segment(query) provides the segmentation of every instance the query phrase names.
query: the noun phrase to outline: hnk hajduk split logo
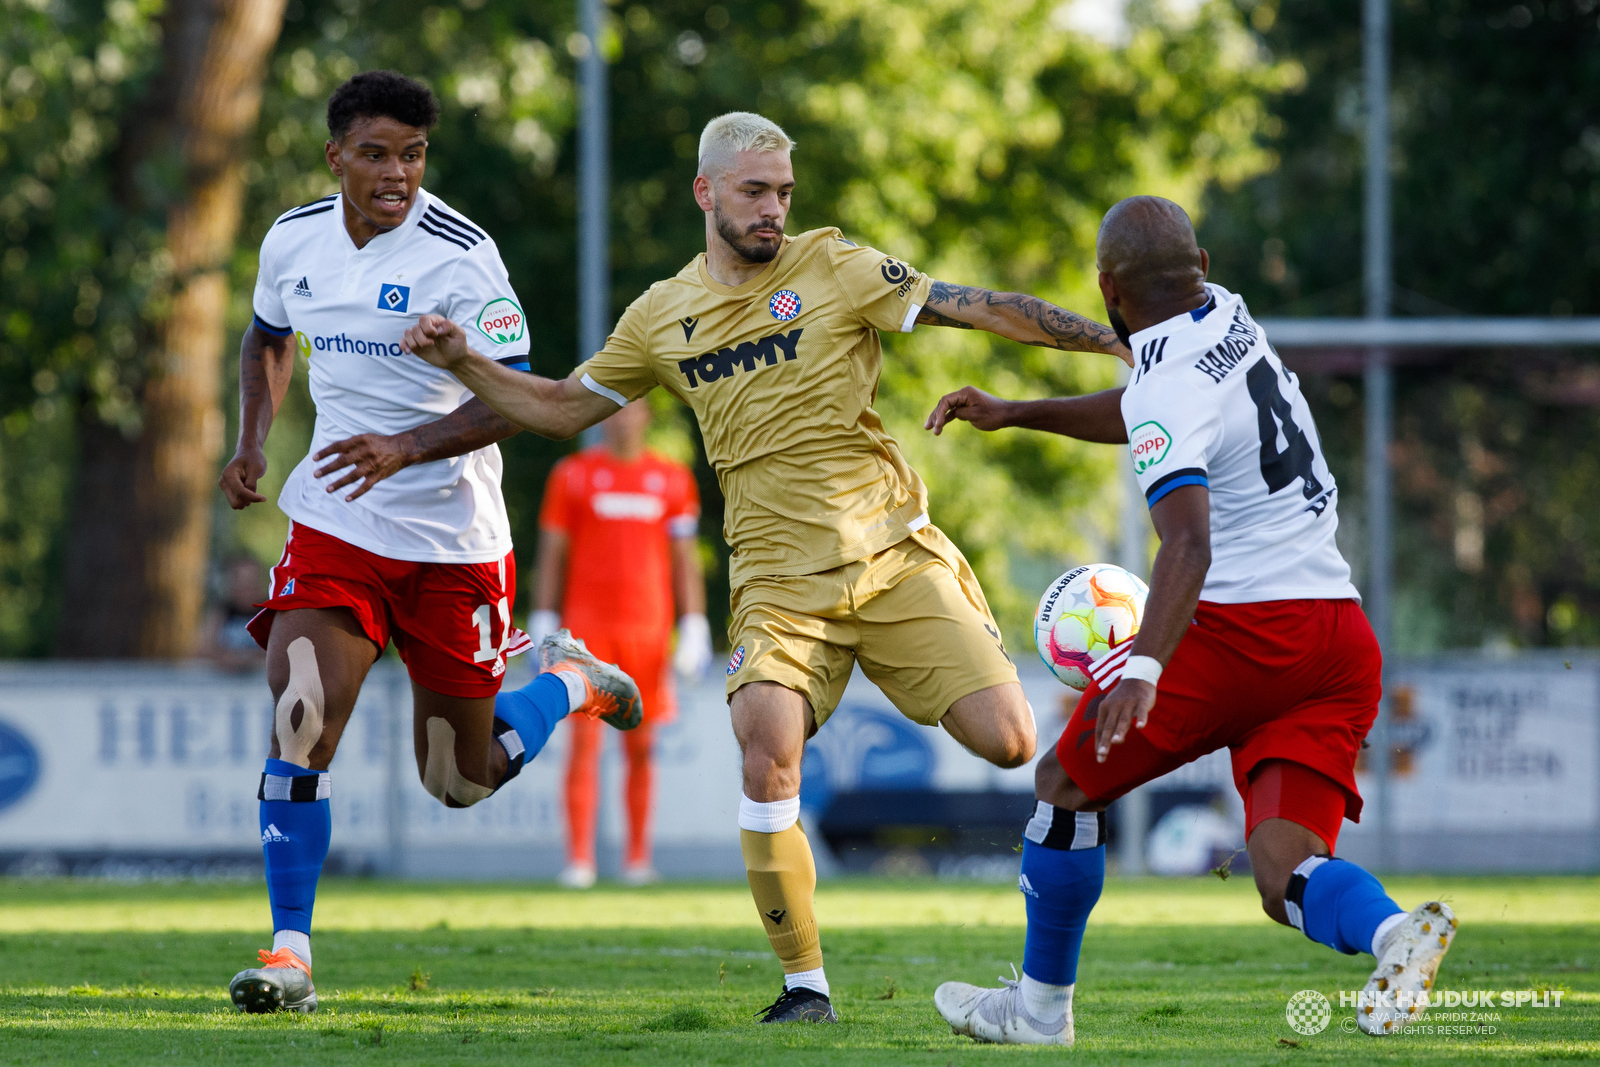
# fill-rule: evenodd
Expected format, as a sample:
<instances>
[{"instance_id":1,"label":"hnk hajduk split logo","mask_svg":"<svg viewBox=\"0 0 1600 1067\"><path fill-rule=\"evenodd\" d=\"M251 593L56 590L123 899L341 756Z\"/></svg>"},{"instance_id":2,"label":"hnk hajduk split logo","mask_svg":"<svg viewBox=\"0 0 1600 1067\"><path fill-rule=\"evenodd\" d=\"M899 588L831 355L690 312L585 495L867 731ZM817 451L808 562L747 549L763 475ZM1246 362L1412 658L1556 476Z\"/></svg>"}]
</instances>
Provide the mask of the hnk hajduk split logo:
<instances>
[{"instance_id":1,"label":"hnk hajduk split logo","mask_svg":"<svg viewBox=\"0 0 1600 1067\"><path fill-rule=\"evenodd\" d=\"M1330 1024L1332 1012L1330 1003L1324 995L1314 990L1300 990L1288 1000L1285 1013L1288 1024L1298 1033L1309 1036L1321 1033Z\"/></svg>"}]
</instances>

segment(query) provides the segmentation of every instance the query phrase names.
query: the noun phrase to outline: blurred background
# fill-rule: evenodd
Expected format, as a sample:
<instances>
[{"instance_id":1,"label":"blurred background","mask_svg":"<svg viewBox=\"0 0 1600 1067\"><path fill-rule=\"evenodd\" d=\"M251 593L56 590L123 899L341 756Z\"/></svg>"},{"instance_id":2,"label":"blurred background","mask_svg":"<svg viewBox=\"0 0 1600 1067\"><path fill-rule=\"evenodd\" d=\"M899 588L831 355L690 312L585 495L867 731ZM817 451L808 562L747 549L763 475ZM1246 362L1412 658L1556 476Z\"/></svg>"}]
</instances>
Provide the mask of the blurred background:
<instances>
[{"instance_id":1,"label":"blurred background","mask_svg":"<svg viewBox=\"0 0 1600 1067\"><path fill-rule=\"evenodd\" d=\"M528 315L535 371L563 377L578 359L579 66L598 54L609 91L609 323L631 299L703 250L703 224L688 195L700 126L724 110L760 110L798 140L793 231L830 224L941 279L1030 292L1100 318L1092 245L1100 214L1123 195L1158 192L1190 208L1220 284L1243 293L1258 319L1356 316L1371 308L1363 278L1363 10L1358 0L1286 5L1274 0L850 0L612 3L590 37L571 2L315 0L0 0L0 660L0 855L11 868L193 853L250 863L254 806L231 830L203 797L252 794L268 696L252 662L227 656L228 611L279 553L287 520L270 504L234 514L214 487L236 432L236 361L263 233L282 211L337 189L322 159L326 95L356 71L387 66L427 80L444 103L424 184L494 235ZM1338 339L1291 349L1342 493L1340 538L1365 593L1388 604L1392 700L1383 793L1395 813L1416 784L1439 812L1408 830L1492 858L1545 832L1520 865L1600 867L1600 697L1588 649L1600 641L1600 370L1583 347L1410 347L1392 352L1392 575L1370 573L1365 352ZM1595 0L1394 0L1388 11L1393 317L1600 315L1600 11ZM888 340L877 407L931 488L934 519L968 554L1020 660L1033 660L1030 619L1040 589L1073 562L1149 559L1149 532L1125 520L1124 452L1033 434L926 436L920 421L942 392L968 382L1014 397L1085 391L1115 384L1112 361L1025 348L967 331L924 330ZM941 732L880 740L847 757L813 745L861 798L840 808L828 841L936 874L949 856L1007 856L1027 782L940 776ZM371 680L372 834L348 861L357 869L403 871L414 781L389 742L405 687ZM721 497L688 413L657 393L652 445L696 470L712 631L720 641L728 605ZM502 445L513 534L529 567L545 475L574 445L522 434ZM920 842L924 823L890 820L882 790L995 794L1002 840L964 852L955 843L981 799L962 801ZM1197 870L1231 849L1230 791L1196 773L1184 789ZM271 498L308 445L314 413L300 374L273 429L264 492ZM136 787L162 794L161 834L134 842L103 818ZM685 838L684 873L728 836L732 810L710 805L692 819L708 836ZM715 684L704 687L696 744L731 746ZM1173 798L1147 798L1135 815L1137 867ZM1032 679L1029 693L1047 735L1066 690ZM55 775L66 797L105 786L71 823L45 799ZM1505 812L1491 828L1472 821L1469 798L1503 787ZM857 682L848 701L866 723L877 698ZM532 822L497 842L540 840ZM832 793L807 808L826 822ZM534 859L504 874L544 873Z\"/></svg>"}]
</instances>

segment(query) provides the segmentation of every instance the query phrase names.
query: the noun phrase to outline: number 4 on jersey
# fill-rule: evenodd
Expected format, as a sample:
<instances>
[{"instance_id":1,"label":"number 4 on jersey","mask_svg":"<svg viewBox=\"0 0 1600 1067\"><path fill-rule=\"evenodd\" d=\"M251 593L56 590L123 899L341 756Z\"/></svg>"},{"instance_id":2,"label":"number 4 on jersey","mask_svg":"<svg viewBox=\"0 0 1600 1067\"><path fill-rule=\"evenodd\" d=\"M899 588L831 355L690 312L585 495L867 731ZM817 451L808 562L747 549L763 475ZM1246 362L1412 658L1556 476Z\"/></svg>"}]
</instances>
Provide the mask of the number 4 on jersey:
<instances>
[{"instance_id":1,"label":"number 4 on jersey","mask_svg":"<svg viewBox=\"0 0 1600 1067\"><path fill-rule=\"evenodd\" d=\"M1292 418L1292 405L1281 394L1276 371L1264 356L1247 371L1248 391L1257 408L1260 439L1260 462L1262 475L1271 495L1287 487L1297 478L1303 479L1302 495L1309 501L1315 501L1324 491L1313 470L1313 465L1318 456L1312 442ZM1280 423L1287 446L1280 452L1277 447ZM1311 505L1320 515L1326 503Z\"/></svg>"}]
</instances>

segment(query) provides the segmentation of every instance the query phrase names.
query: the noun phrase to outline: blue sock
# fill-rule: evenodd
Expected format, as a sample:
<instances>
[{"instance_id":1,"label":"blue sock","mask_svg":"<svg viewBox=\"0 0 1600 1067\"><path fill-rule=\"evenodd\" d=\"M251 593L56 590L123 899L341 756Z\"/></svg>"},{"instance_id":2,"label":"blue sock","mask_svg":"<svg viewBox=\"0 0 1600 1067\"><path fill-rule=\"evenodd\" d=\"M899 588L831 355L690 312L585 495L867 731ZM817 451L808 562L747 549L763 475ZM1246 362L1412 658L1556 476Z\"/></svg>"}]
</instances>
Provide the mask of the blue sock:
<instances>
[{"instance_id":1,"label":"blue sock","mask_svg":"<svg viewBox=\"0 0 1600 1067\"><path fill-rule=\"evenodd\" d=\"M329 849L331 830L331 775L279 760L267 759L258 795L266 876L275 931L294 930L309 934L317 882Z\"/></svg>"},{"instance_id":2,"label":"blue sock","mask_svg":"<svg viewBox=\"0 0 1600 1067\"><path fill-rule=\"evenodd\" d=\"M539 675L529 684L517 690L498 693L495 702L495 717L516 732L516 739L508 738L497 724L496 735L506 749L509 765L504 781L508 781L519 773L524 763L534 758L544 747L557 724L568 715L570 706L568 689L564 681L554 673L545 672Z\"/></svg>"},{"instance_id":3,"label":"blue sock","mask_svg":"<svg viewBox=\"0 0 1600 1067\"><path fill-rule=\"evenodd\" d=\"M1285 897L1285 907L1292 924L1309 938L1346 954L1370 952L1377 928L1386 919L1403 910L1389 897L1375 876L1353 863L1336 858L1314 856L1303 862L1292 874Z\"/></svg>"},{"instance_id":4,"label":"blue sock","mask_svg":"<svg viewBox=\"0 0 1600 1067\"><path fill-rule=\"evenodd\" d=\"M1025 832L1020 887L1024 894L1028 921L1023 964L1023 975L1050 985L1074 985L1082 940L1089 915L1101 895L1105 876L1104 813L1076 813L1057 808L1041 801Z\"/></svg>"}]
</instances>

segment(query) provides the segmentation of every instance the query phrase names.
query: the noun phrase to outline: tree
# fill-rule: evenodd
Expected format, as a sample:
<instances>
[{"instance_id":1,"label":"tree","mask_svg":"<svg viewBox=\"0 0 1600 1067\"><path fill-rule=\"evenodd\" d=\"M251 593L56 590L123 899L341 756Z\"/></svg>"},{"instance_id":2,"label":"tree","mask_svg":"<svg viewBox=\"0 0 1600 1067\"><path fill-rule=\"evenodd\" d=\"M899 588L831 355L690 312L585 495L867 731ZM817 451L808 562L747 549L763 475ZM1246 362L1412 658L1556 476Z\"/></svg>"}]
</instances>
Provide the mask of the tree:
<instances>
[{"instance_id":1,"label":"tree","mask_svg":"<svg viewBox=\"0 0 1600 1067\"><path fill-rule=\"evenodd\" d=\"M1233 9L1214 1L1180 22L1153 4L1134 7L1128 41L1112 46L1074 34L1047 0L774 0L741 7L670 0L616 5L601 44L613 65L613 309L618 312L651 282L674 272L703 248L702 218L688 196L699 126L724 110L759 109L799 139L797 228L835 224L939 277L1031 291L1093 313L1092 239L1101 212L1122 195L1153 190L1193 200L1208 180L1239 181L1270 162L1251 138L1266 117L1260 101L1295 70L1258 52ZM428 80L445 104L425 183L495 236L529 316L535 369L563 376L576 360L571 5L475 0L451 7L404 0L365 10L345 0L290 0L242 176L247 192L231 276L228 338L246 326L256 244L277 213L334 188L321 160L324 100L335 84L359 70L389 66ZM174 308L167 215L156 209L176 172L146 165L133 200L122 200L110 145L149 95L161 65L152 9L117 0L102 14L86 0L23 19L7 56L57 49L62 72L40 97L29 144L43 151L86 109L99 139L83 149L75 186L44 208L20 193L0 200L0 227L21 216L29 227L23 291L0 293L0 324L26 320L30 331L0 343L1 404L18 441L41 439L41 401L78 412L79 497L103 501L147 417L150 340ZM925 330L890 343L878 404L933 490L934 516L969 553L1010 633L1025 632L1036 579L1022 570L1103 553L1117 451L1033 436L924 438L920 420L941 390L969 381L1028 396L1111 383L1112 361L1027 349L958 331ZM531 550L544 473L571 446L522 435L507 442L507 498L517 545ZM269 443L268 492L304 453L311 417L302 374ZM272 557L281 544L283 520L272 508L223 517L216 544ZM727 589L720 492L704 459L698 459L712 584ZM658 439L692 460L699 455L694 428L668 401ZM111 556L126 509L102 508L104 533L75 543ZM120 82L102 79L97 51L122 34ZM0 501L26 487L0 466ZM7 526L0 514L0 581L6 581ZM144 606L131 587L101 602ZM86 62L96 79L87 90L71 79ZM60 585L33 584L46 603ZM181 565L198 590L204 572ZM19 151L4 164L23 174ZM713 615L727 610L714 589Z\"/></svg>"},{"instance_id":2,"label":"tree","mask_svg":"<svg viewBox=\"0 0 1600 1067\"><path fill-rule=\"evenodd\" d=\"M1399 0L1393 5L1394 257L1397 314L1555 315L1600 313L1600 134L1589 104L1600 90L1600 6L1593 0L1534 0L1508 5L1472 0ZM1519 351L1487 354L1417 353L1398 369L1394 463L1397 502L1395 647L1410 654L1473 645L1594 643L1600 640L1600 474L1586 446L1600 430L1592 357L1576 353ZM1272 98L1262 146L1280 158L1280 166L1234 189L1210 192L1201 231L1218 281L1245 294L1256 314L1361 314L1361 181L1360 4L1281 5L1274 0L1241 0L1240 8L1272 53L1295 56L1305 69L1304 83ZM1353 562L1361 561L1360 392L1349 382L1326 376L1307 383L1335 474L1345 488L1340 518Z\"/></svg>"},{"instance_id":3,"label":"tree","mask_svg":"<svg viewBox=\"0 0 1600 1067\"><path fill-rule=\"evenodd\" d=\"M99 163L86 189L68 192L71 207L43 218L46 239L61 238L68 249L43 265L60 290L35 292L37 308L76 295L76 306L63 323L43 323L25 311L7 318L30 358L16 361L36 389L68 374L78 378L80 471L62 593L73 609L61 619L57 648L68 656L187 655L197 633L208 556L212 458L220 441L218 371L229 292L226 270L239 220L243 146L258 114L260 78L281 22L282 0L172 0L161 19L157 59L152 13L122 0L99 25L85 7L35 8L20 28L38 44L23 84L45 86L47 103L65 110L77 140L14 162L35 172L18 179L19 190L41 214L57 200L34 192L44 178ZM128 61L117 38L124 37L147 68L143 92L122 96L110 90ZM99 338L85 330L96 323L108 281L126 302ZM8 211L20 239L28 236L27 205ZM31 95L18 102L31 127L41 116ZM109 143L113 115L121 136Z\"/></svg>"}]
</instances>

